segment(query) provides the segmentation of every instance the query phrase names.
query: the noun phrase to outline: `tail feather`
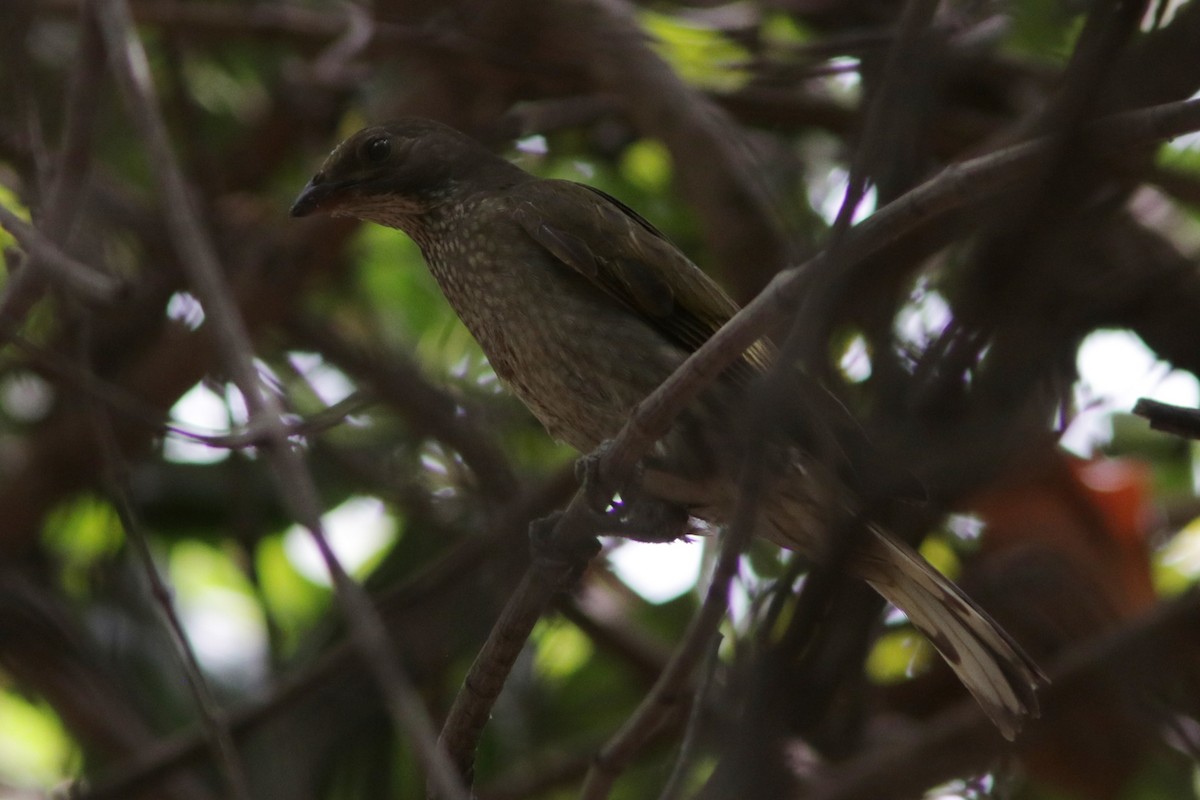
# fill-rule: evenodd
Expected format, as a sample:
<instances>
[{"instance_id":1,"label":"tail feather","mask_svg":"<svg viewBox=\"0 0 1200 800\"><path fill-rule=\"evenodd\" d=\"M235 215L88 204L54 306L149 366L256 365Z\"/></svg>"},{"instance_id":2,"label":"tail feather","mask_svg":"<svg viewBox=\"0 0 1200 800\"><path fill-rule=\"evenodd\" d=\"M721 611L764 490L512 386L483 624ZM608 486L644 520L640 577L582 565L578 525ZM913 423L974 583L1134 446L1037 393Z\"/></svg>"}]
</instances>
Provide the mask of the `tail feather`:
<instances>
[{"instance_id":1,"label":"tail feather","mask_svg":"<svg viewBox=\"0 0 1200 800\"><path fill-rule=\"evenodd\" d=\"M1025 719L1040 716L1037 689L1049 681L1024 651L992 618L908 545L881 529L871 527L871 536L851 557L850 570L906 614L914 626L929 639L1006 739L1013 741ZM822 547L806 534L814 529L812 490L817 481L808 480L803 493L788 490L800 483L788 475L780 482L784 489L771 495L761 534L784 547L803 552L819 561ZM671 481L665 476L647 471L647 483L655 494L686 505L692 514L711 520L720 520L730 498L715 487L707 494L696 494L694 481Z\"/></svg>"},{"instance_id":2,"label":"tail feather","mask_svg":"<svg viewBox=\"0 0 1200 800\"><path fill-rule=\"evenodd\" d=\"M1040 714L1036 690L1049 682L1043 673L1008 634L960 590L907 545L884 531L872 528L873 539L854 559L853 570L885 598L904 612L912 623L936 648L1006 739L1013 741L1026 717L1036 718Z\"/></svg>"}]
</instances>

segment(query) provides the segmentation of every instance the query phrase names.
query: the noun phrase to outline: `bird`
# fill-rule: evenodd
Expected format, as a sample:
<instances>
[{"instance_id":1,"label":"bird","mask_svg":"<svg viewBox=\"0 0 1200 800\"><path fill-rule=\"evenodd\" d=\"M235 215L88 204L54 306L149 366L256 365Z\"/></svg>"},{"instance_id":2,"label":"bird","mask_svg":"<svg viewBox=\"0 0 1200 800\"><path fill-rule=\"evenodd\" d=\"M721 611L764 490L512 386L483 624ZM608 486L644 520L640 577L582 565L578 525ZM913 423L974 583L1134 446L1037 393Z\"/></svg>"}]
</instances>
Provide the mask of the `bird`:
<instances>
[{"instance_id":1,"label":"bird","mask_svg":"<svg viewBox=\"0 0 1200 800\"><path fill-rule=\"evenodd\" d=\"M538 178L452 127L416 116L359 130L336 147L298 195L289 212L295 218L320 213L352 217L403 231L416 243L449 304L479 344L499 380L530 410L551 436L587 454L619 433L633 409L739 311L737 303L643 216L600 189L570 180ZM904 612L943 657L1006 739L1014 739L1026 718L1039 716L1037 692L1047 679L1016 642L983 611L909 545L876 525L846 559L847 569ZM724 465L739 441L730 420L739 397L771 364L770 344L761 342L742 355L678 417L671 430L646 457L637 494L717 525L730 520L736 500L736 479ZM792 466L779 472L766 493L761 535L818 562L829 556L808 510L816 470Z\"/></svg>"}]
</instances>

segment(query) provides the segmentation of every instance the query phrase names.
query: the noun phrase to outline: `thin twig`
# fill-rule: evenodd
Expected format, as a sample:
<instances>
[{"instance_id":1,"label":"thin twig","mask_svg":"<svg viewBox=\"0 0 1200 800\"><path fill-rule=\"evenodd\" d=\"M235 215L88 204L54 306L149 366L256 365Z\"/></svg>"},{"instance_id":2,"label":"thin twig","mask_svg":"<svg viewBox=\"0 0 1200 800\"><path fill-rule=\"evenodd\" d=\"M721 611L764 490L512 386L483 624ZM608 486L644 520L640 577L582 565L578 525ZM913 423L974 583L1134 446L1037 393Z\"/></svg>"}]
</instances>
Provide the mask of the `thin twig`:
<instances>
[{"instance_id":1,"label":"thin twig","mask_svg":"<svg viewBox=\"0 0 1200 800\"><path fill-rule=\"evenodd\" d=\"M266 450L281 496L294 519L309 531L327 568L351 636L382 692L393 721L412 743L430 782L446 799L466 799L467 793L445 754L436 745L435 731L418 693L401 666L383 622L362 588L348 577L329 546L321 522L321 509L311 474L297 452L291 446L281 421L282 410L276 398L264 390L254 363L251 342L221 270L215 249L201 222L202 217L175 156L155 96L147 55L134 30L125 0L90 0L109 51L110 59L127 106L154 168L168 227L186 273L205 309L219 354L251 413L268 433L271 444Z\"/></svg>"},{"instance_id":2,"label":"thin twig","mask_svg":"<svg viewBox=\"0 0 1200 800\"><path fill-rule=\"evenodd\" d=\"M607 485L620 485L639 456L667 432L672 421L697 393L767 332L771 325L791 312L803 293L808 274L821 269L828 256L822 252L803 265L780 272L769 285L695 352L644 401L604 454L600 472ZM1050 142L1041 137L950 166L882 208L852 228L843 242L838 282L857 280L867 258L917 227L990 196L1019 179L1034 164ZM1123 155L1131 148L1142 147L1200 129L1200 100L1187 100L1112 115L1085 126L1085 142L1099 155Z\"/></svg>"},{"instance_id":3,"label":"thin twig","mask_svg":"<svg viewBox=\"0 0 1200 800\"><path fill-rule=\"evenodd\" d=\"M996 736L976 704L967 699L924 725L921 734L903 737L867 751L853 759L822 769L804 796L810 800L869 800L883 796L917 796L927 787L981 765L995 747ZM1050 670L1052 684L1046 691L1048 701L1057 696L1066 696L1117 660L1160 651L1151 644L1168 641L1164 637L1172 630L1193 630L1200 608L1200 590L1194 588L1179 597L1159 605L1115 630L1091 639L1067 651ZM1162 664L1145 664L1147 681L1162 680Z\"/></svg>"},{"instance_id":4,"label":"thin twig","mask_svg":"<svg viewBox=\"0 0 1200 800\"><path fill-rule=\"evenodd\" d=\"M703 602L691 621L673 655L657 681L625 723L597 754L580 794L581 800L602 800L608 796L616 779L658 727L676 707L693 671L710 646L727 611L730 586L738 571L742 555L752 538L755 530L765 468L765 459L750 454L743 464L736 510L724 536L720 555Z\"/></svg>"},{"instance_id":5,"label":"thin twig","mask_svg":"<svg viewBox=\"0 0 1200 800\"><path fill-rule=\"evenodd\" d=\"M344 424L348 417L360 413L378 401L369 391L355 391L340 401L307 416L285 418L282 425L287 437L312 436ZM256 428L252 421L225 434L205 434L171 423L164 425L166 430L183 438L217 449L242 449L270 444L270 432Z\"/></svg>"},{"instance_id":6,"label":"thin twig","mask_svg":"<svg viewBox=\"0 0 1200 800\"><path fill-rule=\"evenodd\" d=\"M12 333L8 342L26 358L14 359L4 364L5 368L26 369L50 382L56 383L91 400L103 403L109 410L120 414L124 419L136 422L152 430L158 431L166 429L167 416L154 408L135 394L80 367L78 363L51 349L34 342L19 333Z\"/></svg>"},{"instance_id":7,"label":"thin twig","mask_svg":"<svg viewBox=\"0 0 1200 800\"><path fill-rule=\"evenodd\" d=\"M660 795L659 800L675 800L682 792L702 724L707 697L719 663L719 652L723 637L718 632L712 640L709 652L701 668L700 679L692 703L691 709L674 767Z\"/></svg>"},{"instance_id":8,"label":"thin twig","mask_svg":"<svg viewBox=\"0 0 1200 800\"><path fill-rule=\"evenodd\" d=\"M24 368L106 405L110 411L119 414L123 419L137 423L156 432L166 432L210 447L224 449L241 449L269 444L269 433L254 427L253 421L225 433L205 433L171 422L168 416L152 408L137 396L118 385L100 378L93 372L80 369L77 363L18 334L13 334L9 340L12 345L29 356L28 360L14 361L16 367ZM347 418L366 409L378 401L371 392L359 390L334 404L306 416L288 415L282 423L287 437L316 435L346 422Z\"/></svg>"},{"instance_id":9,"label":"thin twig","mask_svg":"<svg viewBox=\"0 0 1200 800\"><path fill-rule=\"evenodd\" d=\"M289 320L288 329L303 345L312 347L352 376L372 386L380 399L395 408L409 425L419 433L427 433L457 451L475 474L486 497L493 501L509 499L518 486L518 481L507 458L490 433L482 428L472 416L461 414L459 402L449 393L431 384L418 367L402 354L390 353L385 356L372 356L329 328L301 318Z\"/></svg>"},{"instance_id":10,"label":"thin twig","mask_svg":"<svg viewBox=\"0 0 1200 800\"><path fill-rule=\"evenodd\" d=\"M917 54L921 34L929 26L939 5L938 0L910 0L905 5L893 40L889 46L881 84L866 111L861 135L853 157L845 195L834 222L827 250L834 247L851 225L853 218L865 195L870 172L879 166L875 161L888 134L888 112L894 108L893 102L899 82L909 79L907 67Z\"/></svg>"},{"instance_id":11,"label":"thin twig","mask_svg":"<svg viewBox=\"0 0 1200 800\"><path fill-rule=\"evenodd\" d=\"M0 226L9 232L32 257L26 266L31 268L42 267L55 282L87 301L106 304L116 299L121 289L119 281L66 254L49 238L31 224L22 220L13 212L0 204Z\"/></svg>"},{"instance_id":12,"label":"thin twig","mask_svg":"<svg viewBox=\"0 0 1200 800\"><path fill-rule=\"evenodd\" d=\"M47 198L39 224L39 231L52 242L67 243L72 225L81 202L92 155L90 145L96 111L101 95L98 88L103 71L104 53L98 30L88 14L76 4L75 14L80 17L80 34L75 63L68 86L65 107L65 117L52 181L46 193ZM41 265L35 253L31 252L34 263L13 274L0 293L0 340L15 333L21 326L28 312L46 289L46 271Z\"/></svg>"},{"instance_id":13,"label":"thin twig","mask_svg":"<svg viewBox=\"0 0 1200 800\"><path fill-rule=\"evenodd\" d=\"M493 533L485 537L466 540L437 561L421 569L403 583L381 594L377 601L379 607L390 620L403 611L428 602L451 583L475 572L501 548L508 549L523 536L529 518L559 504L568 478L573 479L572 473L553 476L532 490L520 495L490 519ZM121 800L152 789L174 771L199 762L206 742L201 732L189 731L165 738L153 749L139 754L114 775L72 793L72 800ZM268 697L256 704L230 711L230 725L237 737L246 736L313 695L317 687L344 673L356 655L353 645L339 642L302 670L281 680Z\"/></svg>"},{"instance_id":14,"label":"thin twig","mask_svg":"<svg viewBox=\"0 0 1200 800\"><path fill-rule=\"evenodd\" d=\"M1139 398L1131 412L1148 420L1151 428L1191 439L1200 439L1200 409L1177 406L1146 398Z\"/></svg>"},{"instance_id":15,"label":"thin twig","mask_svg":"<svg viewBox=\"0 0 1200 800\"><path fill-rule=\"evenodd\" d=\"M130 9L138 22L196 39L202 37L224 41L236 35L260 42L265 38L283 39L299 47L322 45L330 41L344 40L347 50L361 50L365 45L361 41L364 20L350 21L347 12L314 10L295 4L225 4L180 2L176 0L133 0ZM396 48L417 49L483 61L517 70L542 73L548 70L570 68L572 63L531 58L526 54L462 34L450 26L409 25L381 22L371 18L369 50L385 52ZM38 10L54 14L75 13L78 0L39 0Z\"/></svg>"},{"instance_id":16,"label":"thin twig","mask_svg":"<svg viewBox=\"0 0 1200 800\"><path fill-rule=\"evenodd\" d=\"M790 313L803 290L809 272L820 268L827 256L821 253L805 264L780 273L753 301L745 306L634 410L624 427L601 454L598 471L604 486L622 486L630 476L637 459L667 432L673 420L696 395L765 334L773 323ZM1040 138L949 167L851 228L842 245L843 274L855 272L868 257L924 223L982 199L1012 183L1034 163L1048 142ZM483 725L523 642L555 593L555 581L527 577L512 597L467 677L473 688L461 690L441 733L455 762L469 770ZM1132 146L1142 146L1200 128L1200 101L1185 101L1114 115L1087 126L1087 142L1100 153L1122 153ZM580 492L559 521L569 531L562 535L556 529L551 538L576 547L596 532L587 524L569 525L577 514L587 517L588 505Z\"/></svg>"},{"instance_id":17,"label":"thin twig","mask_svg":"<svg viewBox=\"0 0 1200 800\"><path fill-rule=\"evenodd\" d=\"M121 452L107 411L96 408L93 413L94 425L112 488L112 500L127 539L131 543L150 586L150 591L169 632L188 686L219 768L227 783L231 796L237 800L250 800L251 795L243 762L234 742L227 715L216 700L204 676L176 609L171 591L158 570L145 533L130 500L132 495L127 464Z\"/></svg>"}]
</instances>

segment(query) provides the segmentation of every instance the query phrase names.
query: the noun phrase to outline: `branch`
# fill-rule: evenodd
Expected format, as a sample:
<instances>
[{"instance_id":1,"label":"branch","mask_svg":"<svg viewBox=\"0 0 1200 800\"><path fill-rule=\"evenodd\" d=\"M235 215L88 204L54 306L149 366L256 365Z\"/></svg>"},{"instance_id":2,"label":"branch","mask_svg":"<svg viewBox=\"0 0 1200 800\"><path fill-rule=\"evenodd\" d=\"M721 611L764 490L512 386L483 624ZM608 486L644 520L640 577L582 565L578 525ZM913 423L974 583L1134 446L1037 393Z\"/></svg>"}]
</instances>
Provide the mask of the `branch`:
<instances>
[{"instance_id":1,"label":"branch","mask_svg":"<svg viewBox=\"0 0 1200 800\"><path fill-rule=\"evenodd\" d=\"M643 135L660 139L669 149L675 164L674 179L681 194L704 222L701 232L724 276L745 296L786 263L790 247L779 212L747 135L726 112L697 89L687 84L649 45L633 14L633 4L622 0L559 0L554 6L550 32L555 50L587 54L582 63L593 90L617 98L631 121Z\"/></svg>"},{"instance_id":2,"label":"branch","mask_svg":"<svg viewBox=\"0 0 1200 800\"><path fill-rule=\"evenodd\" d=\"M309 531L328 569L351 636L382 691L394 723L411 741L431 783L447 798L466 798L466 793L444 754L436 746L432 725L420 698L394 652L384 624L360 586L353 582L341 567L324 536L319 502L312 478L299 454L291 447L281 421L282 411L276 398L264 390L255 367L249 336L221 270L215 249L201 222L202 218L173 152L155 96L147 54L135 33L125 0L89 0L104 38L121 92L154 168L167 224L187 276L205 307L217 349L251 413L270 434L272 446L265 450L277 477L280 494L295 519Z\"/></svg>"},{"instance_id":3,"label":"branch","mask_svg":"<svg viewBox=\"0 0 1200 800\"><path fill-rule=\"evenodd\" d=\"M76 3L74 13L81 18L80 35L75 64L67 91L64 123L53 181L47 192L47 199L40 223L41 231L48 240L67 242L70 229L83 196L83 187L89 171L91 157L90 140L100 95L99 86L104 64L104 53L98 30L85 11ZM41 296L45 288L41 267L55 275L55 264L46 265L27 243L26 248L34 258L33 268L15 272L0 293L0 338L19 329L27 313ZM68 274L78 273L94 279L91 269L83 271L69 269Z\"/></svg>"},{"instance_id":4,"label":"branch","mask_svg":"<svg viewBox=\"0 0 1200 800\"><path fill-rule=\"evenodd\" d=\"M529 568L508 602L472 665L452 705L439 737L439 743L449 754L461 775L469 779L473 773L474 757L482 731L491 715L491 711L511 669L538 620L554 595L568 586L579 571L574 564L564 561Z\"/></svg>"},{"instance_id":5,"label":"branch","mask_svg":"<svg viewBox=\"0 0 1200 800\"><path fill-rule=\"evenodd\" d=\"M805 264L779 273L770 284L692 355L663 384L642 403L602 457L600 474L608 485L620 485L642 453L666 433L675 417L699 392L770 329L773 324L787 316L803 295L809 275L822 269L828 257L822 252ZM948 167L851 228L840 246L841 270L829 288L834 289L860 279L868 258L922 225L943 218L969 204L981 201L1012 184L1034 166L1052 142L1044 136ZM1131 148L1142 147L1200 129L1200 100L1188 100L1112 115L1084 126L1084 142L1100 156L1122 156Z\"/></svg>"},{"instance_id":6,"label":"branch","mask_svg":"<svg viewBox=\"0 0 1200 800\"><path fill-rule=\"evenodd\" d=\"M519 485L511 464L490 433L479 426L473 417L460 414L458 401L447 392L433 385L407 357L395 353L374 357L362 351L329 328L306 320L292 320L288 327L301 343L314 348L351 375L370 384L381 399L397 410L411 428L422 434L429 434L457 451L475 474L488 500L499 501L509 498Z\"/></svg>"},{"instance_id":7,"label":"branch","mask_svg":"<svg viewBox=\"0 0 1200 800\"><path fill-rule=\"evenodd\" d=\"M82 625L74 602L65 600L57 589L34 577L38 572L27 560L5 559L0 575L0 659L6 678L49 703L75 739L100 763L136 758L159 745L163 738L140 713L120 680L107 668L113 666L92 644L91 631ZM216 800L197 774L177 775L159 784L155 796L164 800ZM197 751L206 752L207 740L198 735Z\"/></svg>"},{"instance_id":8,"label":"branch","mask_svg":"<svg viewBox=\"0 0 1200 800\"><path fill-rule=\"evenodd\" d=\"M313 436L344 424L347 418L365 410L377 401L369 392L355 391L342 400L304 417L290 415L281 423L287 437ZM234 427L228 434L205 434L171 423L163 424L163 428L178 436L213 448L234 450L266 445L270 445L270 431L259 430L252 419L248 424Z\"/></svg>"},{"instance_id":9,"label":"branch","mask_svg":"<svg viewBox=\"0 0 1200 800\"><path fill-rule=\"evenodd\" d=\"M67 255L49 238L31 224L22 220L8 208L0 204L0 226L10 233L32 258L25 267L32 269L42 267L51 278L68 290L91 302L107 304L117 299L121 291L121 282Z\"/></svg>"},{"instance_id":10,"label":"branch","mask_svg":"<svg viewBox=\"0 0 1200 800\"><path fill-rule=\"evenodd\" d=\"M764 336L773 323L789 314L804 291L808 276L827 260L821 253L806 264L778 274L758 297L743 308L634 410L621 432L599 452L598 474L604 487L626 485L640 456L665 434L678 413L728 366ZM841 279L854 274L871 255L921 225L989 196L1020 178L1050 146L1048 138L1040 138L949 167L849 230L840 247ZM469 775L480 734L521 646L556 592L570 582L571 567L535 563L510 600L470 672L445 723L441 737L456 764ZM1120 155L1129 149L1200 128L1200 101L1185 101L1114 115L1085 126L1085 141L1099 153ZM578 492L549 538L559 548L578 551L595 534L586 498ZM618 765L626 757L626 744L645 734L641 726L657 717L653 708L667 696L666 688L648 698L627 725L627 732L614 739L600 757ZM692 620L687 655L678 650L669 671L676 675L694 662L693 654L704 628L722 608L713 599L713 581L704 611ZM597 774L585 796L605 797L610 780Z\"/></svg>"},{"instance_id":11,"label":"branch","mask_svg":"<svg viewBox=\"0 0 1200 800\"><path fill-rule=\"evenodd\" d=\"M132 545L171 639L190 693L199 713L202 725L221 773L234 800L250 800L251 795L244 765L233 739L227 714L221 708L204 676L174 603L171 591L160 574L144 530L133 509L127 464L122 455L107 412L102 409L94 409L93 421L112 485L113 503L127 539Z\"/></svg>"},{"instance_id":12,"label":"branch","mask_svg":"<svg viewBox=\"0 0 1200 800\"><path fill-rule=\"evenodd\" d=\"M996 746L996 736L977 707L967 700L925 725L921 733L871 750L851 760L822 770L804 796L809 800L870 800L884 796L915 796L929 786L963 773L965 767L977 768ZM1048 701L1062 697L1102 669L1123 658L1161 652L1151 647L1156 640L1165 642L1172 631L1193 631L1200 611L1200 592L1195 589L1160 605L1116 631L1094 639L1068 652L1050 672L1053 683L1046 691ZM1145 664L1147 687L1161 680L1163 664ZM1125 678L1137 679L1130 671ZM1038 746L1035 738L1029 746Z\"/></svg>"},{"instance_id":13,"label":"branch","mask_svg":"<svg viewBox=\"0 0 1200 800\"><path fill-rule=\"evenodd\" d=\"M598 753L585 781L581 794L582 800L602 800L608 796L616 779L681 701L684 688L690 685L690 676L709 648L727 611L730 586L738 571L742 555L753 537L767 460L761 457L762 437L755 437L742 467L737 504L733 518L723 539L720 557L715 568L704 600L667 665L653 687L621 728Z\"/></svg>"},{"instance_id":14,"label":"branch","mask_svg":"<svg viewBox=\"0 0 1200 800\"><path fill-rule=\"evenodd\" d=\"M1140 398L1132 409L1132 413L1147 419L1152 429L1171 433L1181 437L1192 439L1200 439L1200 410L1172 405L1147 398Z\"/></svg>"},{"instance_id":15,"label":"branch","mask_svg":"<svg viewBox=\"0 0 1200 800\"><path fill-rule=\"evenodd\" d=\"M528 519L560 504L568 482L573 486L573 474L556 474L531 490L520 495L490 518L493 535L465 540L441 558L419 570L401 584L381 593L376 604L395 630L404 613L416 614L431 606L446 609L454 604L438 603L438 597L448 596L454 583L466 579L474 580L483 565L493 570L497 560L512 551L516 543L523 539ZM77 791L71 800L120 800L153 790L174 771L201 761L205 747L203 732L189 731L161 738L155 747L142 749L116 774L94 782L89 789ZM320 694L316 689L340 676L344 681L357 653L352 645L343 642L334 645L311 665L281 680L268 697L259 703L229 711L230 727L239 739L258 731L293 707Z\"/></svg>"},{"instance_id":16,"label":"branch","mask_svg":"<svg viewBox=\"0 0 1200 800\"><path fill-rule=\"evenodd\" d=\"M719 654L722 637L718 632L712 639L709 652L705 658L695 696L673 769L660 795L659 800L675 800L682 795L685 781L688 777L688 766L694 755L694 751L703 721L703 715L708 693L719 663Z\"/></svg>"},{"instance_id":17,"label":"branch","mask_svg":"<svg viewBox=\"0 0 1200 800\"><path fill-rule=\"evenodd\" d=\"M889 46L881 83L867 106L858 145L854 151L844 199L835 219L826 249L832 250L851 224L853 217L865 195L868 179L880 171L888 140L894 134L889 129L895 121L893 114L907 98L903 94L904 82L913 80L908 75L920 57L922 46L929 47L922 37L927 31L939 4L936 0L908 0L900 16L894 40Z\"/></svg>"}]
</instances>

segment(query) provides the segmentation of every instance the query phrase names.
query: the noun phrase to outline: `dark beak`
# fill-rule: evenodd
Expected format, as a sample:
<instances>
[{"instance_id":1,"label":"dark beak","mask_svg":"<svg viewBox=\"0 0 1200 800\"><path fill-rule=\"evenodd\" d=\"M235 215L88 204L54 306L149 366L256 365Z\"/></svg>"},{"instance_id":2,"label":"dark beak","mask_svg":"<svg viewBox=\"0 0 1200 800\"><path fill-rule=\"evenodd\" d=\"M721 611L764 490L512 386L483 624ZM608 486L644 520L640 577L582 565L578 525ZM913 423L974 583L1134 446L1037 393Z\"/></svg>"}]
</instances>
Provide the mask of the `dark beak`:
<instances>
[{"instance_id":1,"label":"dark beak","mask_svg":"<svg viewBox=\"0 0 1200 800\"><path fill-rule=\"evenodd\" d=\"M322 209L340 187L336 184L327 183L322 180L322 176L318 174L308 182L290 208L290 217L304 217Z\"/></svg>"}]
</instances>

